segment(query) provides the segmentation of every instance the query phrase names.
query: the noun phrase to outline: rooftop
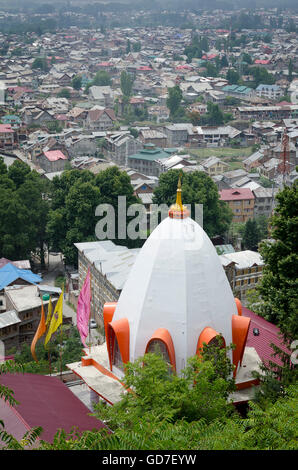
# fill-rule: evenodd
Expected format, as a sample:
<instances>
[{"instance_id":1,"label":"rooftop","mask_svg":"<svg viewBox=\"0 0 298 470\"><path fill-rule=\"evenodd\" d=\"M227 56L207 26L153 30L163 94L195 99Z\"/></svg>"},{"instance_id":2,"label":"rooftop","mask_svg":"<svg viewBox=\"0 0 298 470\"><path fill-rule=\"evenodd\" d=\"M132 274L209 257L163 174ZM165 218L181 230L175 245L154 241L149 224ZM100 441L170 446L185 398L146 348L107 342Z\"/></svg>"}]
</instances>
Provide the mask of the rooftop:
<instances>
[{"instance_id":1,"label":"rooftop","mask_svg":"<svg viewBox=\"0 0 298 470\"><path fill-rule=\"evenodd\" d=\"M225 201L242 200L247 200L254 199L254 195L250 189L248 188L240 188L234 189L236 188L233 188L229 189L224 189L220 191L220 199Z\"/></svg>"},{"instance_id":2,"label":"rooftop","mask_svg":"<svg viewBox=\"0 0 298 470\"><path fill-rule=\"evenodd\" d=\"M14 407L10 407L4 400L0 399L0 407L1 417L4 422L6 431L13 434L17 439L21 439L27 430L36 426L40 426L44 429L40 438L48 442L52 442L55 435L59 428L65 430L68 434L74 426L81 432L88 430L100 429L105 427L104 423L89 415L90 411L69 389L59 378L27 373L1 374L1 383L14 391L14 397L20 403Z\"/></svg>"}]
</instances>

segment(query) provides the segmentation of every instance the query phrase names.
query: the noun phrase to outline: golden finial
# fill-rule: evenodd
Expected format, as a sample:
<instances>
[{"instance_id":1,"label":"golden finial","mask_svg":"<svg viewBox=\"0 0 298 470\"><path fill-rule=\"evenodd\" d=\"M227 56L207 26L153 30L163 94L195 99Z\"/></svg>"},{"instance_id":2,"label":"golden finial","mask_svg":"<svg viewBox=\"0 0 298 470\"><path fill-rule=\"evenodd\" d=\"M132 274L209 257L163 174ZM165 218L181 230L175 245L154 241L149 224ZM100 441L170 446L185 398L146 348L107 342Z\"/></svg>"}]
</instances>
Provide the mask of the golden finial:
<instances>
[{"instance_id":1,"label":"golden finial","mask_svg":"<svg viewBox=\"0 0 298 470\"><path fill-rule=\"evenodd\" d=\"M182 191L181 186L181 182L182 170L179 175L178 183L177 187L176 204L172 205L169 211L169 217L174 218L179 218L179 219L187 217L189 214L189 212L185 206L183 206L182 201L182 196L181 198Z\"/></svg>"}]
</instances>

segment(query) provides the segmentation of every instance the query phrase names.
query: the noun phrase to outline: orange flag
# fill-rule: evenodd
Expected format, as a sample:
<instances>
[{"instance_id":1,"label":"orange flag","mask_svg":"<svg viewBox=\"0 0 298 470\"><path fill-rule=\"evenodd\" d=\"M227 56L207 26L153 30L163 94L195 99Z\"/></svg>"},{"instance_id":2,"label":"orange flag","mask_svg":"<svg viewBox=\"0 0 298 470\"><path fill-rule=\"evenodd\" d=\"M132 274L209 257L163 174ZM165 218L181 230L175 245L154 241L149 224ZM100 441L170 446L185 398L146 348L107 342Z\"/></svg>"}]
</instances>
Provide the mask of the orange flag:
<instances>
[{"instance_id":1,"label":"orange flag","mask_svg":"<svg viewBox=\"0 0 298 470\"><path fill-rule=\"evenodd\" d=\"M33 357L36 362L38 362L35 352L35 347L38 340L39 339L45 334L46 330L46 324L44 310L43 303L41 299L42 306L41 313L41 317L40 322L36 331L35 335L31 344L31 352Z\"/></svg>"}]
</instances>

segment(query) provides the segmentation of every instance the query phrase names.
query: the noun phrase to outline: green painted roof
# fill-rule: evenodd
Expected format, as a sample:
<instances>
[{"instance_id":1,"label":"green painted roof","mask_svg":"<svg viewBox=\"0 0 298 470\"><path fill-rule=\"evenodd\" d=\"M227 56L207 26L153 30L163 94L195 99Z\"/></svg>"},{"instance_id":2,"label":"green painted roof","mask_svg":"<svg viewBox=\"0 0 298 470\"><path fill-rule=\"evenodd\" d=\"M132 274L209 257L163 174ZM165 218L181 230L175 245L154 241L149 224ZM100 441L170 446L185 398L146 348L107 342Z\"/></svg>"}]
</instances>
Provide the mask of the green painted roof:
<instances>
[{"instance_id":1,"label":"green painted roof","mask_svg":"<svg viewBox=\"0 0 298 470\"><path fill-rule=\"evenodd\" d=\"M128 159L132 159L132 160L136 159L153 161L159 159L164 159L168 158L170 154L174 153L177 149L164 149L164 150L158 147L157 147L153 144L145 144L147 145L136 154L128 156Z\"/></svg>"}]
</instances>

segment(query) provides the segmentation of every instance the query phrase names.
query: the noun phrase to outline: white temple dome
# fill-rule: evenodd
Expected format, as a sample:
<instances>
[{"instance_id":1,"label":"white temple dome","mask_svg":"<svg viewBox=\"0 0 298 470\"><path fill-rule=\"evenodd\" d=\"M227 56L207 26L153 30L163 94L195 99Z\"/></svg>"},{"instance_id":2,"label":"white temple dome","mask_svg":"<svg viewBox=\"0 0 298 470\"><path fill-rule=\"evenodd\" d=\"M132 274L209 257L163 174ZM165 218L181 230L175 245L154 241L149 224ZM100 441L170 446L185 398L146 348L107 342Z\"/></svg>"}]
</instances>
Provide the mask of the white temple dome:
<instances>
[{"instance_id":1,"label":"white temple dome","mask_svg":"<svg viewBox=\"0 0 298 470\"><path fill-rule=\"evenodd\" d=\"M189 217L177 219L168 217L159 224L142 247L119 298L113 317L113 322L125 317L129 324L129 361L134 361L145 354L147 344L158 328L167 329L172 339L175 352L177 374L186 366L188 358L195 355L199 338L204 328L210 327L222 335L227 346L232 342L232 315L237 315L237 308L232 291L215 248L209 238L199 224Z\"/></svg>"}]
</instances>

